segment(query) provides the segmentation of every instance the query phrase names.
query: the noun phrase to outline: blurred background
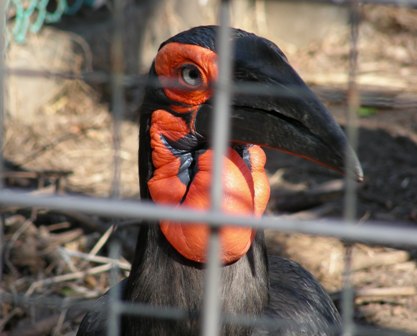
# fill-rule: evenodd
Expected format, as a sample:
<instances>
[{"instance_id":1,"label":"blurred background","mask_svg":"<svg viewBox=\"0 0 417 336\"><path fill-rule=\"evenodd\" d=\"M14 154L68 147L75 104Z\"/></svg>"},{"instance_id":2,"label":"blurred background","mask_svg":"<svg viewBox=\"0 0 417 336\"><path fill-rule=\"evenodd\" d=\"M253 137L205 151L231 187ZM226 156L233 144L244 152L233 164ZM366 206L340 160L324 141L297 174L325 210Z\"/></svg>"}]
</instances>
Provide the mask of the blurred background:
<instances>
[{"instance_id":1,"label":"blurred background","mask_svg":"<svg viewBox=\"0 0 417 336\"><path fill-rule=\"evenodd\" d=\"M6 187L23 189L32 193L84 195L138 199L137 155L138 147L138 112L143 92L143 81L159 45L167 38L190 27L217 23L219 0L194 0L124 1L122 22L114 20L115 2L102 0L11 0L6 8L5 53L5 109L2 148L4 163L3 175ZM359 139L358 153L365 172L365 181L358 189L357 211L359 222L376 220L390 226L417 227L417 6L406 2L372 1L359 6L359 31L356 81L360 103L356 110ZM127 275L135 242L134 223L114 232L115 219L31 208L1 206L0 211L3 235L0 239L3 263L0 286L0 292L9 295L9 300L0 303L0 335L75 335L81 314L65 308L59 309L40 304L41 298L72 300L97 297L107 290L110 260L105 257L110 237L122 238L122 257L117 261L122 271L121 277ZM319 96L342 126L346 125L351 38L350 7L342 1L303 1L235 0L232 4L232 25L271 39L282 49L295 69ZM355 289L355 320L362 324L398 330L406 334L417 335L417 250L406 246L378 246L353 244L352 283ZM344 182L340 177L325 169L284 154L269 152L268 170L273 190L268 213L300 219L340 218L343 214ZM287 256L303 264L319 279L337 302L340 298L345 247L339 239L268 232L269 249L274 253ZM111 80L123 74L123 88L117 88ZM124 114L113 117L116 109ZM16 300L20 294L28 300Z\"/></svg>"}]
</instances>

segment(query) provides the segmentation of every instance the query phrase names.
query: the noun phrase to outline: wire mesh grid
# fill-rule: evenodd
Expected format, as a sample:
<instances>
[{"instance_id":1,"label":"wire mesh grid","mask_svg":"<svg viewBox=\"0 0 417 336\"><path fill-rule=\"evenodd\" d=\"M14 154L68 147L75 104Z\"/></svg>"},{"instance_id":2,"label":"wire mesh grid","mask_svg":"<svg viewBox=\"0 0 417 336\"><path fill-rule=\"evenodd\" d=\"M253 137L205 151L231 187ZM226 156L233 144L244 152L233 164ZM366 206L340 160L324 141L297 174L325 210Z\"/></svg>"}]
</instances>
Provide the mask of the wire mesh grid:
<instances>
[{"instance_id":1,"label":"wire mesh grid","mask_svg":"<svg viewBox=\"0 0 417 336\"><path fill-rule=\"evenodd\" d=\"M286 94L275 90L269 91L250 84L235 87L231 81L231 51L233 47L229 44L230 0L221 0L219 10L219 56L218 60L219 76L215 89L215 116L213 125L216 134L213 144L215 156L213 169L214 181L211 192L211 209L205 212L172 208L151 203L120 200L120 175L122 174L120 160L120 123L125 109L124 88L130 83L153 84L138 77L124 74L123 33L123 20L125 1L113 1L114 25L111 48L112 62L112 74L96 73L84 73L75 75L71 73L10 69L4 62L5 40L0 38L0 92L4 93L5 84L8 76L47 77L58 77L70 79L80 79L92 83L111 83L113 123L113 173L111 199L103 199L79 196L35 196L15 190L6 189L0 178L0 204L74 211L113 217L124 215L122 217L143 220L158 220L167 219L185 222L203 221L211 225L202 324L202 336L219 336L221 323L235 323L249 325L270 325L273 329L278 321L265 318L255 318L251 316L229 316L220 314L220 300L217 294L220 279L219 244L219 229L224 223L233 226L278 230L284 232L297 232L318 235L332 236L343 239L349 247L349 242L358 241L386 244L417 246L417 230L413 228L391 227L375 222L356 225L356 183L351 169L347 169L344 220L296 221L279 217L267 216L260 218L249 218L245 216L234 216L221 212L221 202L223 193L221 181L222 168L221 159L226 153L229 134L229 108L231 95L236 92L244 92L249 94L274 95ZM353 148L357 146L357 126L356 113L360 103L360 99L356 82L358 57L359 0L341 1L322 1L339 5L345 3L350 7L350 33L349 76L347 101L348 109L348 122L347 133ZM170 319L198 318L191 313L177 308L167 307L162 308L141 304L124 303L120 299L120 293L114 290L110 292L111 304L107 306L108 312L108 336L120 335L120 316L124 313ZM357 326L353 320L353 292L350 279L350 271L351 257L347 248L343 295L342 300L343 335L348 336L357 334L380 335L385 332ZM2 300L24 305L47 306L62 310L72 307L88 310L98 309L90 302L75 302L54 298L38 298L34 296L22 296L9 293L1 293ZM120 264L114 261L119 260L121 252L117 242L111 242L109 257L113 262L111 269L110 287L115 286ZM417 6L417 0L370 0L365 3L392 4L403 6ZM3 134L5 109L4 94L0 94L0 133ZM5 18L7 2L1 2L0 7L0 17ZM0 244L4 247L3 228L3 221L0 221ZM5 20L0 20L0 31L5 32ZM352 165L351 158L347 156L346 163L348 167ZM3 273L3 265L0 261L0 281ZM387 335L393 334L387 331Z\"/></svg>"}]
</instances>

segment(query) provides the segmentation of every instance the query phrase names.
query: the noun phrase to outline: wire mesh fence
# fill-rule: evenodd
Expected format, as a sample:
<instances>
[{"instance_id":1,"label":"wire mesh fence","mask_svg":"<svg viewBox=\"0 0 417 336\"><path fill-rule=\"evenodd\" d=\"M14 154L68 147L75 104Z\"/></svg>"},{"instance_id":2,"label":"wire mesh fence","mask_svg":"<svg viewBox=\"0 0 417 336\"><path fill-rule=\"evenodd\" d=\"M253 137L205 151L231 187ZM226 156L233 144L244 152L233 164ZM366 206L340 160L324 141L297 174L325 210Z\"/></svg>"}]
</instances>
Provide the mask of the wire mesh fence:
<instances>
[{"instance_id":1,"label":"wire mesh fence","mask_svg":"<svg viewBox=\"0 0 417 336\"><path fill-rule=\"evenodd\" d=\"M223 195L222 174L222 160L227 150L230 133L230 104L232 95L238 93L256 96L288 97L289 91L281 91L250 83L235 86L232 81L232 45L230 45L230 0L224 0L219 3L218 59L219 77L214 87L215 97L215 115L213 126L215 136L213 142L214 153L213 180L211 195L211 207L207 212L159 205L146 201L121 200L121 176L124 172L122 168L121 123L127 107L125 89L133 84L144 90L145 85L160 85L140 76L125 73L124 32L126 0L112 2L113 26L111 37L111 72L84 72L78 73L9 67L5 62L6 42L1 38L0 81L0 130L4 136L5 114L5 87L9 78L15 76L32 78L41 77L61 78L68 80L81 80L89 83L110 85L112 120L111 142L112 146L112 170L110 198L102 198L67 195L38 195L9 188L0 180L0 203L5 208L0 223L0 242L2 249L0 268L0 281L4 280L4 257L6 242L3 236L6 210L16 206L105 216L109 218L123 217L124 220L111 220L110 224L123 228L147 219L156 222L167 219L184 223L205 222L211 226L206 274L204 288L205 293L202 311L201 333L206 336L219 335L222 324L234 324L271 326L272 334L275 327L286 322L250 316L233 316L221 313L218 289L221 278L219 230L223 225L261 229L269 229L290 233L294 232L335 237L342 239L347 247L342 298L343 335L393 335L393 331L386 331L358 325L354 320L354 293L351 283L352 258L349 247L352 242L360 242L417 247L417 229L411 226L391 225L376 221L357 223L357 186L351 169L346 169L344 203L344 216L342 220L301 220L267 215L262 218L230 215L221 211L221 203ZM190 312L174 307L160 307L122 302L116 285L121 273L126 270L120 261L121 255L119 242L115 240L110 243L109 258L101 269L91 269L91 273L105 269L110 271L109 286L117 288L109 293L111 304L99 308L107 311L107 334L113 336L120 334L121 314L128 314L167 319L200 319L200 312ZM346 132L353 147L357 148L358 138L357 112L360 108L362 96L357 82L358 70L358 46L361 3L387 4L405 7L417 7L417 2L412 0L396 1L382 0L364 1L352 0L348 1L320 1L339 6L347 6L350 18L349 63L346 97L347 123ZM1 290L1 301L17 305L35 307L49 307L63 313L59 315L59 319L71 318L81 310L99 309L92 302L34 295L32 290L23 295ZM34 283L44 286L63 279L57 276ZM7 18L7 2L1 2L0 17ZM2 155L0 161L0 175L6 176ZM6 32L6 20L1 20L0 31ZM351 156L346 156L346 167L352 167ZM160 2L156 1L145 6L158 6ZM300 95L296 88L290 94ZM88 272L81 272L78 276L88 275ZM411 101L411 107L415 107L415 102Z\"/></svg>"}]
</instances>

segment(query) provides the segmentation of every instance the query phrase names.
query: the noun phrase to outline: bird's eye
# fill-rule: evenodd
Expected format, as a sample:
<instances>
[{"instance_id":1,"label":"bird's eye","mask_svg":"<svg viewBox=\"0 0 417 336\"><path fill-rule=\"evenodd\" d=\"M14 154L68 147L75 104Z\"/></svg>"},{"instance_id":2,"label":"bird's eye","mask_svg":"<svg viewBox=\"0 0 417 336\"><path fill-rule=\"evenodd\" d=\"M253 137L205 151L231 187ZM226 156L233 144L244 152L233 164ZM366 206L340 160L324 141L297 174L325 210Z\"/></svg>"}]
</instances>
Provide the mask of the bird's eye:
<instances>
[{"instance_id":1,"label":"bird's eye","mask_svg":"<svg viewBox=\"0 0 417 336\"><path fill-rule=\"evenodd\" d=\"M190 64L185 64L181 69L181 76L183 81L188 85L193 86L191 87L196 87L202 84L202 77L199 69L194 65Z\"/></svg>"}]
</instances>

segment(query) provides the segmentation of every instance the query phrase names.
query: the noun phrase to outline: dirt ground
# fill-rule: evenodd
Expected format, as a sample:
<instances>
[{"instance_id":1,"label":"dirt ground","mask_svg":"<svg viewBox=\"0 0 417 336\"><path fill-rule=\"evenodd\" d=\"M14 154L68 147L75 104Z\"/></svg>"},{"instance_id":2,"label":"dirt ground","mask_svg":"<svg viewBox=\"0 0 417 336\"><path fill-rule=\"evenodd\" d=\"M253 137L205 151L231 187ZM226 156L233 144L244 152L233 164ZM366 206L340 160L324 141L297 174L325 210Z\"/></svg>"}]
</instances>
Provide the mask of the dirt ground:
<instances>
[{"instance_id":1,"label":"dirt ground","mask_svg":"<svg viewBox=\"0 0 417 336\"><path fill-rule=\"evenodd\" d=\"M359 137L358 154L365 173L365 182L358 186L357 215L359 222L376 220L390 226L417 227L417 39L417 11L382 7L366 7L363 12L364 20L361 31L358 79L362 101L358 114ZM80 317L56 303L55 299L64 298L68 300L97 297L108 288L111 260L105 259L111 224L115 220L71 213L59 213L45 209L1 208L5 241L3 252L4 267L0 284L0 293L9 295L9 299L0 304L0 335L73 335ZM54 99L40 110L34 122L7 118L4 146L8 186L27 189L34 193L72 193L106 197L112 193L114 177L113 125L109 110L109 96L79 81L68 81ZM417 249L407 246L378 246L355 242L352 247L351 281L355 291L355 319L362 324L398 330L417 336ZM272 196L268 212L278 215L290 215L300 219L339 218L343 215L343 182L339 176L325 169L291 156L268 151L268 170L272 186ZM346 73L347 66L348 36L330 38L305 50L294 50L288 55L291 62L324 101L339 122L345 126L346 97L345 88L338 75ZM319 279L339 303L347 245L335 238L267 232L269 252L287 256L301 263ZM120 125L121 196L127 198L138 198L137 159L137 121L126 118ZM123 257L118 259L122 277L128 273L133 241L131 231L117 230L115 235L123 236ZM32 303L19 304L19 294L34 299Z\"/></svg>"}]
</instances>

